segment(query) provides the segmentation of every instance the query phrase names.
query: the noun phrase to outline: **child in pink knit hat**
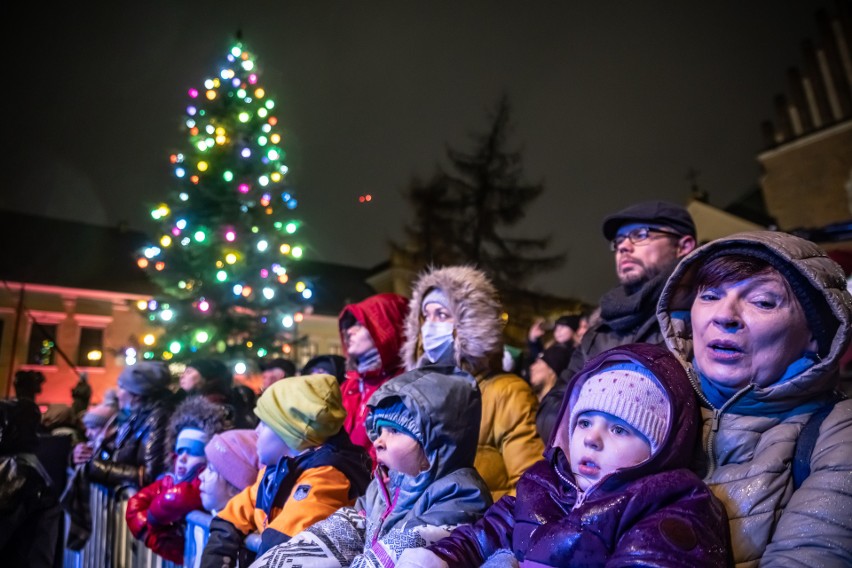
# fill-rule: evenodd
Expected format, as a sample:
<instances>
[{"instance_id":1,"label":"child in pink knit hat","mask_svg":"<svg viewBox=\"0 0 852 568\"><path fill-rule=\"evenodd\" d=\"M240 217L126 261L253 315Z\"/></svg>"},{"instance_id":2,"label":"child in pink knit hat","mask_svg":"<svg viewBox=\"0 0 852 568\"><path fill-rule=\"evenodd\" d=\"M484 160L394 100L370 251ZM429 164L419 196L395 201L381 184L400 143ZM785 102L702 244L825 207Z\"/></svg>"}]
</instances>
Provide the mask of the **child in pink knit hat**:
<instances>
[{"instance_id":1,"label":"child in pink knit hat","mask_svg":"<svg viewBox=\"0 0 852 568\"><path fill-rule=\"evenodd\" d=\"M516 496L501 497L475 524L457 527L450 535L423 548L411 548L401 555L395 568L463 568L471 566L520 566L529 567L562 566L685 566L713 568L730 565L730 539L725 508L691 468L701 425L697 399L683 365L664 346L632 343L611 349L590 360L570 381L545 458L528 469L518 483Z\"/></svg>"},{"instance_id":2,"label":"child in pink knit hat","mask_svg":"<svg viewBox=\"0 0 852 568\"><path fill-rule=\"evenodd\" d=\"M222 510L230 499L254 483L257 478L259 467L257 452L257 432L251 429L235 429L216 434L205 447L205 454L207 458L207 467L200 475L200 484L201 499L204 509L215 515L217 511Z\"/></svg>"}]
</instances>

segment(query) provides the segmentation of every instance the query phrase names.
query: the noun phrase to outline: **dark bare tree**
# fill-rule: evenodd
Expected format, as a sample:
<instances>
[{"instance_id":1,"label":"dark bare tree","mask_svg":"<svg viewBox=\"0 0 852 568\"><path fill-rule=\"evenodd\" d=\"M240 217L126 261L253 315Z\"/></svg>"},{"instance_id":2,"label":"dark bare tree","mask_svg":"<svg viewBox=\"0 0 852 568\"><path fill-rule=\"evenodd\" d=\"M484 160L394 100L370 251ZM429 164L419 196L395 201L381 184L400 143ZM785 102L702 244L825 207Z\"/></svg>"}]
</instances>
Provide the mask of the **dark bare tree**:
<instances>
[{"instance_id":1,"label":"dark bare tree","mask_svg":"<svg viewBox=\"0 0 852 568\"><path fill-rule=\"evenodd\" d=\"M499 289L506 291L519 290L534 274L554 269L564 261L564 254L546 254L551 237L523 237L510 235L509 231L525 217L528 207L544 190L544 184L525 182L521 151L507 148L511 131L511 110L508 97L503 95L490 117L491 122L488 131L472 135L472 148L470 152L447 148L450 170L439 169L427 183L413 179L406 196L412 207L414 221L406 227L407 243L394 245L396 250L405 252L414 265L471 263L486 271L492 278Z\"/></svg>"}]
</instances>

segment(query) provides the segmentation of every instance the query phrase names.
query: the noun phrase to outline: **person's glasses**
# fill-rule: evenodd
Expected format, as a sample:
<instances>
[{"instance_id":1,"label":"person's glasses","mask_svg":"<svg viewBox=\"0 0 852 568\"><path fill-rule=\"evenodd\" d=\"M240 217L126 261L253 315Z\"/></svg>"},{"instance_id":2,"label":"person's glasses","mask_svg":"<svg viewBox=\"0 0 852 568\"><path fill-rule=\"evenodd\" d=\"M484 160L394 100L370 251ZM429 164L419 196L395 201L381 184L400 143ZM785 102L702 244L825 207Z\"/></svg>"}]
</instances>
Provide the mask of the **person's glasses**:
<instances>
[{"instance_id":1,"label":"person's glasses","mask_svg":"<svg viewBox=\"0 0 852 568\"><path fill-rule=\"evenodd\" d=\"M649 239L651 233L655 233L678 237L683 236L674 232L648 227L639 227L625 234L617 235L610 243L610 247L612 251L616 251L621 244L627 239L633 244L636 245L644 243Z\"/></svg>"}]
</instances>

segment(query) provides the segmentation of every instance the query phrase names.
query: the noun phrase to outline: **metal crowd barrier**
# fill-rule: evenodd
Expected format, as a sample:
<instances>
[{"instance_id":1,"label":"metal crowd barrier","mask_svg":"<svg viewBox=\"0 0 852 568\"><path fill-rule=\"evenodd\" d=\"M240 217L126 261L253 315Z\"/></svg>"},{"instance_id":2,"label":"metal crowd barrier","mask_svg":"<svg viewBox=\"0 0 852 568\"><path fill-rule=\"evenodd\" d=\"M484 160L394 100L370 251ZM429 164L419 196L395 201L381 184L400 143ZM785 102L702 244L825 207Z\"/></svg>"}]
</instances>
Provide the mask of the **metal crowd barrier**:
<instances>
[{"instance_id":1,"label":"metal crowd barrier","mask_svg":"<svg viewBox=\"0 0 852 568\"><path fill-rule=\"evenodd\" d=\"M64 549L63 568L175 568L179 566L157 555L134 537L127 526L125 516L128 500L137 490L130 488L120 488L115 490L96 484L90 484L90 503L92 522L92 533L83 549L79 551ZM186 517L184 566L188 568L199 568L203 550L208 538L211 515L202 511L193 511ZM252 534L247 537L244 547L251 558L260 546L260 535ZM66 527L70 524L66 518Z\"/></svg>"}]
</instances>

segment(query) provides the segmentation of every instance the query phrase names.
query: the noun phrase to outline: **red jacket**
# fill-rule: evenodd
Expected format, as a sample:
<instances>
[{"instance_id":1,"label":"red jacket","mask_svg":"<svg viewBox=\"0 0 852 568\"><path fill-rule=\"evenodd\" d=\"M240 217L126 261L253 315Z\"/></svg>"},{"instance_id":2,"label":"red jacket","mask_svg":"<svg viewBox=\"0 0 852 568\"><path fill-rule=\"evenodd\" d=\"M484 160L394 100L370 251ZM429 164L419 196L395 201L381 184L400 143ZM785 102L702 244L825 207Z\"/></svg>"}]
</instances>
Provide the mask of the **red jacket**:
<instances>
[{"instance_id":1,"label":"red jacket","mask_svg":"<svg viewBox=\"0 0 852 568\"><path fill-rule=\"evenodd\" d=\"M200 494L200 469L192 478L184 482L176 483L173 474L168 474L137 492L129 501L126 512L128 526L135 537L144 542L146 546L162 557L176 564L183 564L184 550L184 519L189 512L202 509Z\"/></svg>"},{"instance_id":2,"label":"red jacket","mask_svg":"<svg viewBox=\"0 0 852 568\"><path fill-rule=\"evenodd\" d=\"M354 369L347 371L345 381L341 384L342 402L347 412L344 427L353 443L367 449L375 464L375 453L364 426L367 411L366 404L373 392L388 380L402 372L400 349L404 341L403 327L408 311L408 300L400 295L391 293L383 293L369 297L361 302L344 306L339 318L341 322L347 313L353 317L368 330L381 358L381 368L361 375ZM341 329L341 345L346 346L346 336ZM354 365L354 361L350 361L350 367Z\"/></svg>"}]
</instances>

